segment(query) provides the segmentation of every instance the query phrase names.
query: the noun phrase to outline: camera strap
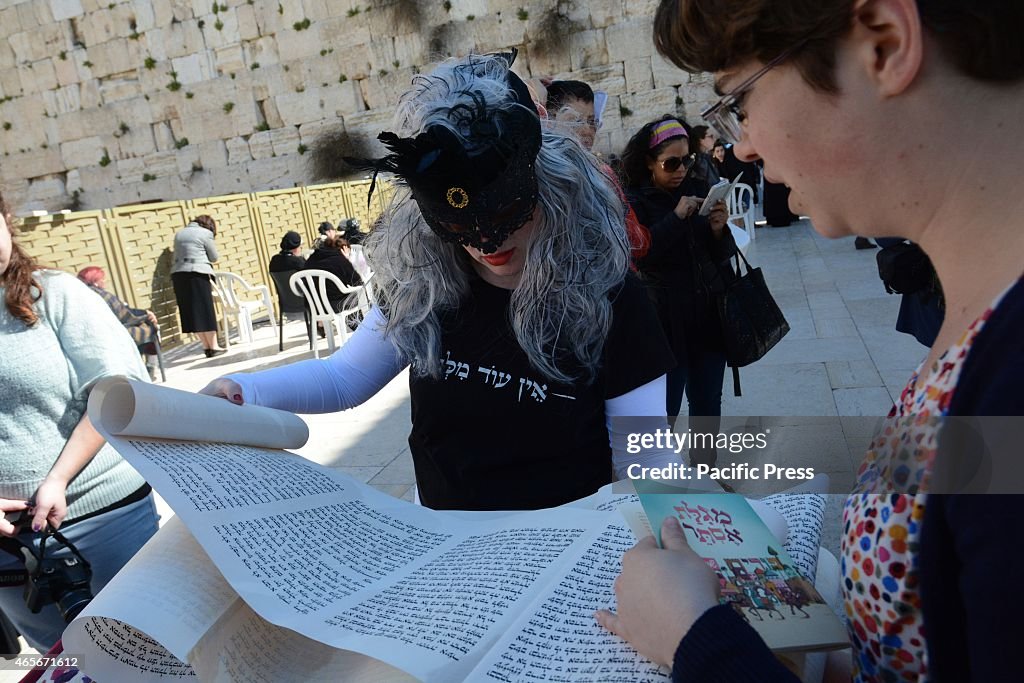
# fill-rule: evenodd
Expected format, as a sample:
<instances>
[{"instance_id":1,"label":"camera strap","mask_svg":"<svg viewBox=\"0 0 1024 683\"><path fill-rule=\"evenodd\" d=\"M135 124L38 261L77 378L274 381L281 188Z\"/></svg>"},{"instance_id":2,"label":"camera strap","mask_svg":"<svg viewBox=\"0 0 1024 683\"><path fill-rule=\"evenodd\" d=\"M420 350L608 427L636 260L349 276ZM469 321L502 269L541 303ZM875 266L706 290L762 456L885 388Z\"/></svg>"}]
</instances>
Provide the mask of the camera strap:
<instances>
[{"instance_id":1,"label":"camera strap","mask_svg":"<svg viewBox=\"0 0 1024 683\"><path fill-rule=\"evenodd\" d=\"M4 570L0 571L0 588L20 586L26 582L28 574L24 566L24 556L21 551L23 544L19 541L13 538L7 537L0 537L0 550L9 554L16 558L22 566L15 569Z\"/></svg>"}]
</instances>

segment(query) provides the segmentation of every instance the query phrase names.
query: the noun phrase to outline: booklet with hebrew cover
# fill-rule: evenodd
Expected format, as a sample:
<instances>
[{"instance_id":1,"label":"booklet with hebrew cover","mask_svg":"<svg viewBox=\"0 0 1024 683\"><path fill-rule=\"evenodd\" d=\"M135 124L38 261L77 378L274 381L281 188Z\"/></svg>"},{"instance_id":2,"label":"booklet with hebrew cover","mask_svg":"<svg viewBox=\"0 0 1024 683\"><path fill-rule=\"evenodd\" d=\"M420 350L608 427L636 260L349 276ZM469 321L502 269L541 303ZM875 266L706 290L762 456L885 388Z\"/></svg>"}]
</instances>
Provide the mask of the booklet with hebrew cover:
<instances>
[{"instance_id":1,"label":"booklet with hebrew cover","mask_svg":"<svg viewBox=\"0 0 1024 683\"><path fill-rule=\"evenodd\" d=\"M718 575L721 592L721 602L729 605L755 629L770 648L778 652L824 650L850 646L845 628L809 580L802 575L794 561L742 495L725 493L717 494L674 492L667 486L649 485L638 490L639 499L660 543L661 522L668 516L678 520L690 545Z\"/></svg>"},{"instance_id":2,"label":"booklet with hebrew cover","mask_svg":"<svg viewBox=\"0 0 1024 683\"><path fill-rule=\"evenodd\" d=\"M301 418L289 414L113 377L98 384L90 395L89 414L95 426L167 501L176 515L74 621L64 634L65 652L81 655L88 675L100 681L441 681L595 681L628 683L666 681L668 673L595 624L594 610L614 605L613 584L623 552L636 542L620 516L595 499L590 505L529 512L457 514L431 510L387 496L344 475L281 449L301 447L309 434Z\"/></svg>"}]
</instances>

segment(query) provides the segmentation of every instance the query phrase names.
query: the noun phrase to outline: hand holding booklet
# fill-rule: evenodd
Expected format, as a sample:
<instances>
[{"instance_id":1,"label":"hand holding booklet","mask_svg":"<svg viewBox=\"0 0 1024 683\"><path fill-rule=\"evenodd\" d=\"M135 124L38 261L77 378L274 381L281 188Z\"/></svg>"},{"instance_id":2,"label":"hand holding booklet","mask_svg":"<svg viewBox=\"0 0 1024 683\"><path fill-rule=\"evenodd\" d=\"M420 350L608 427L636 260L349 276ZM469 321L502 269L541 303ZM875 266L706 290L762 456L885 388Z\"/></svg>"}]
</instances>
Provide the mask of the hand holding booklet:
<instances>
[{"instance_id":1,"label":"hand holding booklet","mask_svg":"<svg viewBox=\"0 0 1024 683\"><path fill-rule=\"evenodd\" d=\"M667 673L595 624L593 611L614 604L613 584L622 554L636 542L608 495L561 508L531 512L456 514L431 510L389 497L340 473L279 449L301 447L309 435L304 422L294 415L113 377L98 384L90 395L89 415L98 430L160 493L177 514L71 624L64 636L65 651L83 655L90 676L100 681L466 681L666 681Z\"/></svg>"}]
</instances>

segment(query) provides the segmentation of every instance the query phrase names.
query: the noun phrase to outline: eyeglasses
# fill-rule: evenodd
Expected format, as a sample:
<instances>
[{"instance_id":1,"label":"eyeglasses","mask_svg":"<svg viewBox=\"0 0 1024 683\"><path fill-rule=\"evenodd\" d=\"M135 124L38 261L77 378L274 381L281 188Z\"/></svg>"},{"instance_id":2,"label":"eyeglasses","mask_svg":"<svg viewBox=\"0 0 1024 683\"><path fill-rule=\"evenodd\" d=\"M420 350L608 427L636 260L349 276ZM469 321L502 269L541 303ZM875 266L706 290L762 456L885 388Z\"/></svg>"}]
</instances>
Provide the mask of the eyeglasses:
<instances>
[{"instance_id":1,"label":"eyeglasses","mask_svg":"<svg viewBox=\"0 0 1024 683\"><path fill-rule=\"evenodd\" d=\"M685 157L673 156L672 157L668 157L658 162L664 171L668 173L673 173L685 164L686 160L690 158L690 156Z\"/></svg>"},{"instance_id":2,"label":"eyeglasses","mask_svg":"<svg viewBox=\"0 0 1024 683\"><path fill-rule=\"evenodd\" d=\"M747 117L742 105L745 97L756 82L769 71L790 57L808 41L804 40L784 51L751 76L722 97L713 105L702 112L701 117L712 127L729 143L736 144L742 139L743 134L742 127Z\"/></svg>"}]
</instances>

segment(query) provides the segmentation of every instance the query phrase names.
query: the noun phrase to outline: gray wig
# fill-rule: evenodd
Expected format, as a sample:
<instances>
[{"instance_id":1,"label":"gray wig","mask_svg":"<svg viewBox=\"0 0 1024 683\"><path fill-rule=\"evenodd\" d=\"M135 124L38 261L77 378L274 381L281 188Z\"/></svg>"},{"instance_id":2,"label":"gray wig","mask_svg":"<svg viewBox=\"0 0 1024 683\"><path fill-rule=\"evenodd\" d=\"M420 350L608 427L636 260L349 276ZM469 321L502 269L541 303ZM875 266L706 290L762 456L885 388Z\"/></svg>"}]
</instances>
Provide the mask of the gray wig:
<instances>
[{"instance_id":1,"label":"gray wig","mask_svg":"<svg viewBox=\"0 0 1024 683\"><path fill-rule=\"evenodd\" d=\"M539 184L539 208L521 280L512 294L509 315L514 335L534 368L551 381L594 380L612 320L611 295L627 275L630 255L624 224L625 209L621 197L599 162L572 138L546 129L535 166ZM400 186L367 244L380 298L385 305L388 322L386 332L416 374L441 377L442 361L440 314L458 309L469 293L471 279L476 277L464 247L440 239L425 222L407 187ZM470 129L459 129L449 117L452 106L472 102L471 93L482 95L489 107L508 108L518 106L506 82L507 62L499 57L474 55L441 63L430 75L417 77L396 108L395 133L413 137L432 125L443 125L458 135L469 148L474 144Z\"/></svg>"}]
</instances>

